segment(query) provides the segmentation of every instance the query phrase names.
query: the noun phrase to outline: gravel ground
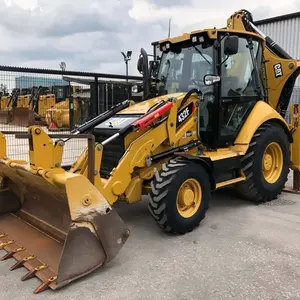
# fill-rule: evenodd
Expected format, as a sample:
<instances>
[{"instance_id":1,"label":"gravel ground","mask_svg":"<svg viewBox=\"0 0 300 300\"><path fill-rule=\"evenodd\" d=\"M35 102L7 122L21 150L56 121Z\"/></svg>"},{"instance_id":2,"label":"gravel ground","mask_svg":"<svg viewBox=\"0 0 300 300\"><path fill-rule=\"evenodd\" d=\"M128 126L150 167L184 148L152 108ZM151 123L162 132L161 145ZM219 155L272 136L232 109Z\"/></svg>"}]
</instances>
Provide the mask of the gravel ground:
<instances>
[{"instance_id":1,"label":"gravel ground","mask_svg":"<svg viewBox=\"0 0 300 300\"><path fill-rule=\"evenodd\" d=\"M300 196L285 193L277 200L267 205L255 205L238 199L224 191L216 193L206 217L197 230L183 236L171 236L162 232L153 222L147 210L147 200L131 205L121 204L116 207L121 216L130 227L131 236L116 258L104 268L97 271L60 290L54 291L48 290L38 295L31 293L38 284L37 278L24 282L20 281L21 276L26 273L26 269L11 271L7 270L14 262L10 260L0 263L0 300L17 299L21 300L28 299L87 299L132 299L150 300L175 299L201 299L205 300L216 299L260 299L267 300L300 299Z\"/></svg>"}]
</instances>

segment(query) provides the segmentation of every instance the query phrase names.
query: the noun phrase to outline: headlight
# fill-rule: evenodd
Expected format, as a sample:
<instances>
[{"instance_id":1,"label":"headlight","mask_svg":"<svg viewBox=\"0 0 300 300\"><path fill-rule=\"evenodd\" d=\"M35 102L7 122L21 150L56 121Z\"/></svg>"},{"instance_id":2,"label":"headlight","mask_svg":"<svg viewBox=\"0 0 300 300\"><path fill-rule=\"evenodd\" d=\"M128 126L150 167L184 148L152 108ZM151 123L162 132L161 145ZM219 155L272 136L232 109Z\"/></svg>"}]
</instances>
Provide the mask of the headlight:
<instances>
[{"instance_id":1,"label":"headlight","mask_svg":"<svg viewBox=\"0 0 300 300\"><path fill-rule=\"evenodd\" d=\"M202 36L193 36L192 39L192 43L198 43L196 42L203 43L204 41L204 37Z\"/></svg>"},{"instance_id":2,"label":"headlight","mask_svg":"<svg viewBox=\"0 0 300 300\"><path fill-rule=\"evenodd\" d=\"M137 85L133 85L132 88L132 93L138 93L138 86Z\"/></svg>"}]
</instances>

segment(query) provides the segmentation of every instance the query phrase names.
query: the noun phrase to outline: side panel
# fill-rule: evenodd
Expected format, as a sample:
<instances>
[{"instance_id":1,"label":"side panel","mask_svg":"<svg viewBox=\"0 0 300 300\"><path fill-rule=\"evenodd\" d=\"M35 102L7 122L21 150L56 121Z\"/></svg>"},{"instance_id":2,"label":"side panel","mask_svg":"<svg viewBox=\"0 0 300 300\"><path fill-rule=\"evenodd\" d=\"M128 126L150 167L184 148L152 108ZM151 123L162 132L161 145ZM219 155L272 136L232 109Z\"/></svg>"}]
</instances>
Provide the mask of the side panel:
<instances>
[{"instance_id":1,"label":"side panel","mask_svg":"<svg viewBox=\"0 0 300 300\"><path fill-rule=\"evenodd\" d=\"M252 111L248 117L237 137L235 141L235 145L248 145L250 142L254 134L259 127L261 125L265 122L271 120L277 121L279 123L288 131L289 127L286 121L282 118L280 114L276 111L268 104L262 101L257 102Z\"/></svg>"},{"instance_id":2,"label":"side panel","mask_svg":"<svg viewBox=\"0 0 300 300\"><path fill-rule=\"evenodd\" d=\"M271 106L275 109L277 109L278 105L283 106L279 108L285 110L287 102L289 101L294 84L294 80L297 78L299 70L297 69L298 63L296 60L283 59L278 57L274 55L267 49L265 49L264 54L266 62L266 73L268 89L268 98ZM283 96L284 93L284 99L280 98ZM285 85L289 82L288 86Z\"/></svg>"},{"instance_id":3,"label":"side panel","mask_svg":"<svg viewBox=\"0 0 300 300\"><path fill-rule=\"evenodd\" d=\"M292 105L290 109L291 114L292 118L293 132L293 142L291 145L291 154L292 168L297 171L300 171L300 133L299 114L300 109L299 105Z\"/></svg>"}]
</instances>

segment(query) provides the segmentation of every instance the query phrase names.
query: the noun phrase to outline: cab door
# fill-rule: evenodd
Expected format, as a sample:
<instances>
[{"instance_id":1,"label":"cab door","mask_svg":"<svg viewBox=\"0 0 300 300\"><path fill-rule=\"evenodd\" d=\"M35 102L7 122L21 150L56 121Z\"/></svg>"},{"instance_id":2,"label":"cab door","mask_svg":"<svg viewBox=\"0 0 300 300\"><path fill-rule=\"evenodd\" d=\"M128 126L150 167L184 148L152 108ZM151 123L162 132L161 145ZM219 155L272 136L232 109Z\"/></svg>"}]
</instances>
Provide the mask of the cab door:
<instances>
[{"instance_id":1,"label":"cab door","mask_svg":"<svg viewBox=\"0 0 300 300\"><path fill-rule=\"evenodd\" d=\"M262 58L262 50L259 41L251 39L247 36L238 36L238 50L236 54L228 56L224 55L224 44L225 38L219 37L222 39L220 47L219 57L221 66L219 71L221 75L221 80L219 86L219 109L217 144L219 146L227 146L233 143L237 135L255 104L258 100L262 100L263 95L261 78L259 77Z\"/></svg>"}]
</instances>

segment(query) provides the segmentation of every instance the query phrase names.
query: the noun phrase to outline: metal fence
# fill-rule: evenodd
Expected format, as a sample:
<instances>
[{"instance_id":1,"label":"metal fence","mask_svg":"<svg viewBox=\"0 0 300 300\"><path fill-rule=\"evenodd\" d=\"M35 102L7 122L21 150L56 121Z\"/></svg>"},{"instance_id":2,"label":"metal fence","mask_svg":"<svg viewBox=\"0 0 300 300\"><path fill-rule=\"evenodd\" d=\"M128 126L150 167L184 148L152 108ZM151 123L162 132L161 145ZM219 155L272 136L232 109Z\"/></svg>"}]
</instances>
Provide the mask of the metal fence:
<instances>
[{"instance_id":1,"label":"metal fence","mask_svg":"<svg viewBox=\"0 0 300 300\"><path fill-rule=\"evenodd\" d=\"M108 109L113 105L132 97L131 90L132 85L142 81L142 77L113 74L90 73L71 71L51 70L0 66L0 131L5 131L7 139L7 154L10 158L20 160L29 160L29 152L28 140L24 139L16 139L15 132L27 132L28 126L36 124L41 126L48 134L68 134L71 130L98 115ZM66 142L63 159L63 166L71 165L79 156L87 145L87 140L79 139L72 139Z\"/></svg>"}]
</instances>

